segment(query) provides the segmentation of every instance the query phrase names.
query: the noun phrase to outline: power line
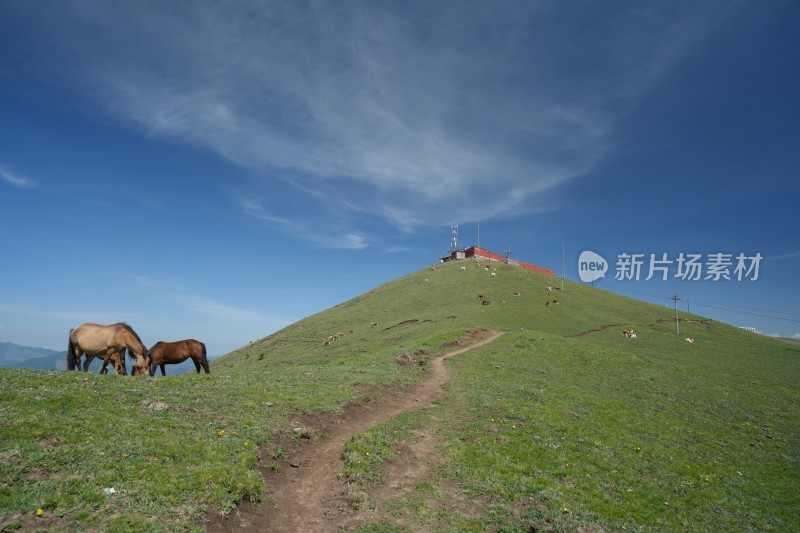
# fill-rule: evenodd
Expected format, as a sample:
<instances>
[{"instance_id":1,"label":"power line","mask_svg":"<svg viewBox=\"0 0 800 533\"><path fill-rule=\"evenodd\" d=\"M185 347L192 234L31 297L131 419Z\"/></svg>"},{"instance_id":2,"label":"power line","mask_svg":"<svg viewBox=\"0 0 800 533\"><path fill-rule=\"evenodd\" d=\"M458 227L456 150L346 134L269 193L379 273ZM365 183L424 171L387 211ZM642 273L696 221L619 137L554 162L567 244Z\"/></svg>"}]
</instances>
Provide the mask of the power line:
<instances>
[{"instance_id":1,"label":"power line","mask_svg":"<svg viewBox=\"0 0 800 533\"><path fill-rule=\"evenodd\" d=\"M760 311L764 312L782 314L787 315L800 316L800 313L787 312L781 311L776 311L765 309L746 306L740 306L731 304L727 304L715 302L711 302L702 300L692 300L702 305L712 307L712 304L734 308L743 309L751 311Z\"/></svg>"},{"instance_id":2,"label":"power line","mask_svg":"<svg viewBox=\"0 0 800 533\"><path fill-rule=\"evenodd\" d=\"M699 303L695 301L696 305L699 305L703 307L707 307L736 313L773 319L787 321L789 322L800 323L800 319L796 319L774 316L755 313L722 307Z\"/></svg>"},{"instance_id":3,"label":"power line","mask_svg":"<svg viewBox=\"0 0 800 533\"><path fill-rule=\"evenodd\" d=\"M796 323L800 323L800 319L789 318L752 312L753 311L762 311L768 313L785 314L798 316L797 313L779 311L725 304L712 305L711 303L706 303L702 300L690 299L695 305L736 313ZM674 297L661 294L651 293L644 291L614 291L624 293L661 299L667 301L672 300ZM747 311L739 309L746 309Z\"/></svg>"}]
</instances>

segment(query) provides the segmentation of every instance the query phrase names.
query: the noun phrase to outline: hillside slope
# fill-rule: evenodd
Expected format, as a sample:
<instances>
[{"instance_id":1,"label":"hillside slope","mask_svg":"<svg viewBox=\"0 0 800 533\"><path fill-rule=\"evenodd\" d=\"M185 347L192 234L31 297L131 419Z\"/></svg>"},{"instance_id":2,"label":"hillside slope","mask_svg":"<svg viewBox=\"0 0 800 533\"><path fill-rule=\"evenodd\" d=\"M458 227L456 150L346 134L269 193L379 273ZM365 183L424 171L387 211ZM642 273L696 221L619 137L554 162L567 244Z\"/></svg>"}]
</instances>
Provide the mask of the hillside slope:
<instances>
[{"instance_id":1,"label":"hillside slope","mask_svg":"<svg viewBox=\"0 0 800 533\"><path fill-rule=\"evenodd\" d=\"M348 491L359 494L354 505L370 507L377 532L403 526L409 531L438 529L456 523L469 530L504 528L511 522L532 530L718 531L740 529L798 531L800 439L800 348L694 315L680 314L680 335L676 334L675 311L567 281L563 292L555 289L560 280L512 266L469 261L440 265L397 279L240 349L216 361L219 371L269 376L269 380L285 381L291 371L306 394L334 394L336 378L361 392L383 384L402 391L418 374L404 362L422 362L443 352L467 331L483 328L507 332L502 340L454 359L448 394L432 413L400 417L354 437L348 448ZM385 503L369 496L377 482L363 483L364 478L388 479L379 465L375 474L362 464L363 454L380 444L383 450L414 447L416 435L438 435L442 440L439 473L434 478L403 482L405 495ZM489 513L459 504L460 491L478 498ZM635 340L620 335L622 329L635 329ZM322 341L337 332L345 335L327 345ZM384 462L400 461L397 455L384 453ZM360 401L361 393L351 393L350 401ZM406 437L386 437L406 430ZM492 302L484 306L478 294ZM420 514L420 507L437 511Z\"/></svg>"},{"instance_id":2,"label":"hillside slope","mask_svg":"<svg viewBox=\"0 0 800 533\"><path fill-rule=\"evenodd\" d=\"M618 335L621 330L632 328L662 342L676 342L674 315L672 310L566 280L562 293L559 279L511 265L468 260L443 264L413 273L385 284L325 311L299 321L271 335L219 358L215 365L223 371L254 371L275 369L276 365L325 363L352 354L369 354L375 358L387 353L397 355L416 349L437 349L436 344L457 338L470 328L479 327L508 331L533 330L568 337L590 335L606 330ZM682 313L681 337L701 336L720 331L753 340L754 335L737 331L729 326ZM343 332L342 338L325 345L325 338ZM482 295L491 303L484 305L478 295Z\"/></svg>"},{"instance_id":3,"label":"hillside slope","mask_svg":"<svg viewBox=\"0 0 800 533\"><path fill-rule=\"evenodd\" d=\"M194 530L207 526L206 513L229 513L246 500L267 505L279 498L269 472L292 470L287 449L325 436L325 429L351 412L404 395L432 372L433 361L477 329L504 331L498 340L448 359L449 378L433 406L392 418L345 440L342 499L334 504L359 531L657 531L800 530L800 347L698 317L681 314L680 335L675 334L674 311L566 281L563 290L545 290L560 280L512 266L465 261L414 272L308 318L211 362L211 374L143 378L0 368L0 458L0 530L141 531ZM412 458L427 473L420 478L403 475L403 461ZM636 339L621 336L621 329L635 329ZM421 442L429 453L415 456ZM103 490L110 487L120 492L110 497Z\"/></svg>"}]
</instances>

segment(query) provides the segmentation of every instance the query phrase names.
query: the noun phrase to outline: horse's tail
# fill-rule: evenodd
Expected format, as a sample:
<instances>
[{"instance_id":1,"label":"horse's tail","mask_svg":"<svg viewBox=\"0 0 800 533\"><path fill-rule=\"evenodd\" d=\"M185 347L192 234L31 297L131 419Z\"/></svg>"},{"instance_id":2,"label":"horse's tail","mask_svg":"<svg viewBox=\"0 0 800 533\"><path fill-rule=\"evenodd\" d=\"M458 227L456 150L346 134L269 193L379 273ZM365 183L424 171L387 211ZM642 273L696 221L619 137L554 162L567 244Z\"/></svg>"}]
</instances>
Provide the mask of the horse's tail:
<instances>
[{"instance_id":1,"label":"horse's tail","mask_svg":"<svg viewBox=\"0 0 800 533\"><path fill-rule=\"evenodd\" d=\"M72 340L72 334L75 329L71 329L69 338L67 354L67 366L69 371L76 370L77 363L76 358L75 348L74 344Z\"/></svg>"},{"instance_id":2,"label":"horse's tail","mask_svg":"<svg viewBox=\"0 0 800 533\"><path fill-rule=\"evenodd\" d=\"M200 344L202 351L202 360L201 364L203 367L206 373L210 373L206 347L204 343L200 342Z\"/></svg>"}]
</instances>

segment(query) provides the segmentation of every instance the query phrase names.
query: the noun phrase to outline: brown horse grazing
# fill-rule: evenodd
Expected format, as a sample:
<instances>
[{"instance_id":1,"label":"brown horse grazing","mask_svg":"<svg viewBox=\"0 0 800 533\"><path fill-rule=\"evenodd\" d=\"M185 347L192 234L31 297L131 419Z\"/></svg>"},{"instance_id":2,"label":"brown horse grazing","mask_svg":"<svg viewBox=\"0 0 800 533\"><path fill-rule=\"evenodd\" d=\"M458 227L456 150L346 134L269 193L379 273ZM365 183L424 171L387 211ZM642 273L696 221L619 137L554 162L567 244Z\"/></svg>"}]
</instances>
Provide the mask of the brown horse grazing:
<instances>
[{"instance_id":1,"label":"brown horse grazing","mask_svg":"<svg viewBox=\"0 0 800 533\"><path fill-rule=\"evenodd\" d=\"M67 358L68 370L80 370L81 364L80 357L86 353L86 358L83 365L83 371L87 372L91 361L95 356L106 360L106 366L109 359L115 361L115 368L118 374L127 374L124 361L124 353L127 348L130 359L135 359L135 374L145 374L147 366L146 348L139 337L129 325L122 323L105 326L86 323L70 331Z\"/></svg>"},{"instance_id":2,"label":"brown horse grazing","mask_svg":"<svg viewBox=\"0 0 800 533\"><path fill-rule=\"evenodd\" d=\"M108 356L102 357L103 363L99 373L104 375L108 373L108 366L110 362L114 362L115 372L117 374L124 374L125 370L124 365L124 358L121 358L119 352L116 352ZM133 368L136 370L136 367Z\"/></svg>"},{"instance_id":3,"label":"brown horse grazing","mask_svg":"<svg viewBox=\"0 0 800 533\"><path fill-rule=\"evenodd\" d=\"M178 364L191 357L196 368L197 373L200 373L201 365L207 374L210 373L205 344L194 339L188 339L186 340L171 342L157 342L147 353L150 366L150 376L154 376L157 367L160 367L162 376L166 376L165 369L165 364Z\"/></svg>"},{"instance_id":4,"label":"brown horse grazing","mask_svg":"<svg viewBox=\"0 0 800 533\"><path fill-rule=\"evenodd\" d=\"M99 373L103 375L108 374L108 364L113 361L115 365L115 373L125 375L124 358L120 359L120 353L114 353L102 360L104 361ZM133 376L149 374L149 368L147 367L143 369L135 366L130 374Z\"/></svg>"}]
</instances>

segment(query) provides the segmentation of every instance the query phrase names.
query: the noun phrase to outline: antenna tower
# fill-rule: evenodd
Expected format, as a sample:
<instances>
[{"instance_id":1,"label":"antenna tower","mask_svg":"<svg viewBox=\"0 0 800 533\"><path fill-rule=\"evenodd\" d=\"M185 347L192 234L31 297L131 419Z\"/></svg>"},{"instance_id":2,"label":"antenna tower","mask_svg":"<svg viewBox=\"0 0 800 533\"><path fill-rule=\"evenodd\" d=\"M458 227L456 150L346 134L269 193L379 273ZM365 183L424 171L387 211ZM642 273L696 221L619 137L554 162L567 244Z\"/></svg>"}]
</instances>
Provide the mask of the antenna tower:
<instances>
[{"instance_id":1,"label":"antenna tower","mask_svg":"<svg viewBox=\"0 0 800 533\"><path fill-rule=\"evenodd\" d=\"M451 228L452 228L452 232L451 251L456 251L457 249L458 226L457 224L453 224Z\"/></svg>"},{"instance_id":2,"label":"antenna tower","mask_svg":"<svg viewBox=\"0 0 800 533\"><path fill-rule=\"evenodd\" d=\"M504 249L505 263L508 264L510 255L511 255L511 250L510 246L505 246Z\"/></svg>"}]
</instances>

